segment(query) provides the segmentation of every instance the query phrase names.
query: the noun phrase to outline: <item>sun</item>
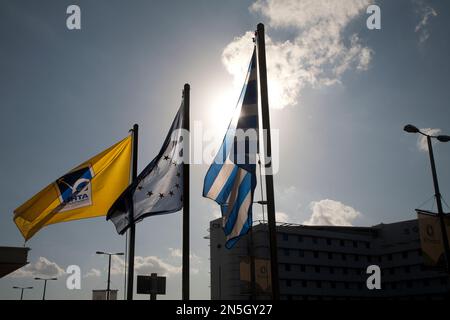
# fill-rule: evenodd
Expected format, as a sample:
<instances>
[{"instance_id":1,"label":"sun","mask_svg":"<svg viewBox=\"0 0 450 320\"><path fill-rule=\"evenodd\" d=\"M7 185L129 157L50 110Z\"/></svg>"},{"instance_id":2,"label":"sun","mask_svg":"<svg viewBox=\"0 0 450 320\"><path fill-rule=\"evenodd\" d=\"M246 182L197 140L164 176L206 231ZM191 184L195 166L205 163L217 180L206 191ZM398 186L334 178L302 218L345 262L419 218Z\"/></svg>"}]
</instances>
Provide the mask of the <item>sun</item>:
<instances>
[{"instance_id":1,"label":"sun","mask_svg":"<svg viewBox=\"0 0 450 320\"><path fill-rule=\"evenodd\" d=\"M231 90L226 90L217 95L215 100L211 104L208 108L208 119L207 128L210 133L215 137L221 139L223 138L229 125L235 110L238 98L236 92L230 89Z\"/></svg>"}]
</instances>

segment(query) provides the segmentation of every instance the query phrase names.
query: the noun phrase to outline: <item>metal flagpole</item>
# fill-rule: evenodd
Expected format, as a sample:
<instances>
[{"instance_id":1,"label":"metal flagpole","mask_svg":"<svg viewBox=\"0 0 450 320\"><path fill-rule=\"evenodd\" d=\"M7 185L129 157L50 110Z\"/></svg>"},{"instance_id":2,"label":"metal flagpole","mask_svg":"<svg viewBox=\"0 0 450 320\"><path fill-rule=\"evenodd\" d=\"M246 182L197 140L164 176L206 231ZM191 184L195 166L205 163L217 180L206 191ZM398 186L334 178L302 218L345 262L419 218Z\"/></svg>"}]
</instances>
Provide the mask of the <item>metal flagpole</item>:
<instances>
[{"instance_id":1,"label":"metal flagpole","mask_svg":"<svg viewBox=\"0 0 450 320\"><path fill-rule=\"evenodd\" d=\"M183 128L185 133L184 138L188 140L183 142L183 157L184 161L183 168L183 220L182 265L182 300L189 300L190 289L189 288L189 272L190 268L189 266L190 252L189 248L190 246L189 242L190 238L189 230L190 216L190 196L189 191L190 173L189 169L190 153L190 85L185 83L183 93L183 106L184 110L183 121Z\"/></svg>"},{"instance_id":2,"label":"metal flagpole","mask_svg":"<svg viewBox=\"0 0 450 320\"><path fill-rule=\"evenodd\" d=\"M441 198L441 194L439 188L438 180L436 171L436 167L434 157L432 144L431 137L427 135L427 139L429 154L430 162L432 171L433 181L435 192L436 204L437 202L438 215L440 222L440 226L442 235L442 239L444 248L444 254L446 262L446 267L447 273L450 273L450 251L447 232L445 224L445 215L443 211L442 203Z\"/></svg>"},{"instance_id":3,"label":"metal flagpole","mask_svg":"<svg viewBox=\"0 0 450 320\"><path fill-rule=\"evenodd\" d=\"M256 38L257 36L258 62L258 67L260 83L261 103L263 134L265 141L265 165L266 195L267 199L269 236L271 269L271 276L272 296L273 300L279 300L279 286L278 267L277 244L276 225L273 180L271 158L271 142L270 127L269 108L268 97L267 76L266 63L265 44L264 25L260 22L257 26Z\"/></svg>"},{"instance_id":4,"label":"metal flagpole","mask_svg":"<svg viewBox=\"0 0 450 320\"><path fill-rule=\"evenodd\" d=\"M128 262L128 270L127 293L127 300L133 300L133 292L134 270L135 244L135 232L134 211L133 194L132 192L128 201L130 201L129 220L130 225L129 232L129 239ZM135 123L132 130L133 134L132 173L132 183L136 182L137 176L137 171L138 149L138 132L139 126Z\"/></svg>"}]
</instances>

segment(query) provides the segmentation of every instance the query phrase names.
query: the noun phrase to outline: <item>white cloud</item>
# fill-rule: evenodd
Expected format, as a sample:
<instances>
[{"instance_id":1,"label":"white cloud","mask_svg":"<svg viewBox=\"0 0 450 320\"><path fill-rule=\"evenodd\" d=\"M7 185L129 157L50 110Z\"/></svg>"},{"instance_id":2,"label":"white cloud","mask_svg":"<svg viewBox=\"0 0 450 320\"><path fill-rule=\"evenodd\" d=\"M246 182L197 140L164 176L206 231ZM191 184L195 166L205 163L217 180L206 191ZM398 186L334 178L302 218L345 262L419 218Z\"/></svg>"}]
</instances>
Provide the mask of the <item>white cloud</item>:
<instances>
[{"instance_id":1,"label":"white cloud","mask_svg":"<svg viewBox=\"0 0 450 320\"><path fill-rule=\"evenodd\" d=\"M178 248L169 248L170 254L171 257L178 258L182 258L182 250ZM194 253L190 253L190 258L191 262L198 263L200 263L202 259L197 255Z\"/></svg>"},{"instance_id":2,"label":"white cloud","mask_svg":"<svg viewBox=\"0 0 450 320\"><path fill-rule=\"evenodd\" d=\"M19 278L28 277L58 277L64 275L65 273L64 269L60 267L57 263L49 261L46 257L40 257L35 263L31 263L19 269L11 274L11 277Z\"/></svg>"},{"instance_id":3,"label":"white cloud","mask_svg":"<svg viewBox=\"0 0 450 320\"><path fill-rule=\"evenodd\" d=\"M181 258L182 257L182 253L181 249L177 248L169 248L170 254L173 257Z\"/></svg>"},{"instance_id":4,"label":"white cloud","mask_svg":"<svg viewBox=\"0 0 450 320\"><path fill-rule=\"evenodd\" d=\"M356 218L360 217L361 213L349 206L345 205L341 202L327 199L323 200L311 202L310 207L312 211L311 217L306 221L305 220L304 224L309 225L320 225L343 226L351 226Z\"/></svg>"},{"instance_id":5,"label":"white cloud","mask_svg":"<svg viewBox=\"0 0 450 320\"><path fill-rule=\"evenodd\" d=\"M283 212L276 212L276 221L282 223L288 223L292 221L289 221L289 215L287 213Z\"/></svg>"},{"instance_id":6,"label":"white cloud","mask_svg":"<svg viewBox=\"0 0 450 320\"><path fill-rule=\"evenodd\" d=\"M303 89L308 86L315 87L332 85L340 82L343 74L350 69L367 70L369 66L373 52L370 48L363 46L355 33L347 39L343 38L343 32L350 22L363 13L369 4L369 0L307 0L303 1L293 0L258 0L249 8L252 12L263 15L269 19L269 24L272 28L285 29L295 33L293 40L277 41L266 35L266 46L268 74L269 98L271 107L279 109L297 104ZM249 31L237 38L225 47L222 56L222 60L228 72L234 76L234 84L238 87L242 86L251 53L253 32Z\"/></svg>"},{"instance_id":7,"label":"white cloud","mask_svg":"<svg viewBox=\"0 0 450 320\"><path fill-rule=\"evenodd\" d=\"M86 278L91 277L100 277L101 275L101 271L97 269L93 268L83 276Z\"/></svg>"},{"instance_id":8,"label":"white cloud","mask_svg":"<svg viewBox=\"0 0 450 320\"><path fill-rule=\"evenodd\" d=\"M426 136L420 135L418 137L417 143L417 147L418 147L420 151L427 152L428 152L428 144ZM421 128L423 129L419 129L424 133L425 133L429 135L438 135L441 131L441 129L435 128ZM437 141L433 141L433 144L437 143L435 142Z\"/></svg>"},{"instance_id":9,"label":"white cloud","mask_svg":"<svg viewBox=\"0 0 450 320\"><path fill-rule=\"evenodd\" d=\"M418 24L417 24L415 28L415 32L418 33L419 37L419 43L422 44L429 38L430 34L429 30L427 27L429 21L432 17L436 17L438 14L436 10L430 6L425 4L423 1L416 1L416 3L418 7L417 12L420 16L420 20Z\"/></svg>"},{"instance_id":10,"label":"white cloud","mask_svg":"<svg viewBox=\"0 0 450 320\"><path fill-rule=\"evenodd\" d=\"M293 223L293 222L288 214L284 212L277 211L276 214L276 219L277 223ZM258 211L257 213L254 213L253 217L253 221L262 221L264 219L264 221L267 221L268 219L266 210L265 214L264 218L263 216L262 211Z\"/></svg>"},{"instance_id":11,"label":"white cloud","mask_svg":"<svg viewBox=\"0 0 450 320\"><path fill-rule=\"evenodd\" d=\"M181 267L175 266L168 263L164 261L160 258L155 256L149 256L145 257L139 256L135 256L135 274L149 275L152 273L156 273L160 275L163 275L168 277L172 275L179 274L181 271ZM111 274L118 275L124 275L125 263L124 259L118 256L112 256Z\"/></svg>"}]
</instances>

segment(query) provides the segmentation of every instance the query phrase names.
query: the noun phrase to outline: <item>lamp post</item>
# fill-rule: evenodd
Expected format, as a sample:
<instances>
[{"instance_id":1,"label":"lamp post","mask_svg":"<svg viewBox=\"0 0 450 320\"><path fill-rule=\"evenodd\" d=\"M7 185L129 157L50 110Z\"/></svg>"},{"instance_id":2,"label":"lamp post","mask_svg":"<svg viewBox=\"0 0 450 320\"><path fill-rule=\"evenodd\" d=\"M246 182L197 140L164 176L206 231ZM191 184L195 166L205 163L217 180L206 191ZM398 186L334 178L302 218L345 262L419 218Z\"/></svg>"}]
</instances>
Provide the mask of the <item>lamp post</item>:
<instances>
[{"instance_id":1,"label":"lamp post","mask_svg":"<svg viewBox=\"0 0 450 320\"><path fill-rule=\"evenodd\" d=\"M450 249L449 247L447 231L445 226L444 215L442 204L441 195L439 188L433 151L432 143L432 139L435 139L441 142L450 142L450 136L446 135L442 135L434 136L427 134L421 131L416 127L410 124L409 124L404 127L404 131L411 133L418 133L426 137L428 145L429 155L431 165L433 181L434 185L436 202L437 203L438 215L440 222L441 231L443 244L444 244L444 251L446 263L446 269L450 274Z\"/></svg>"},{"instance_id":2,"label":"lamp post","mask_svg":"<svg viewBox=\"0 0 450 320\"><path fill-rule=\"evenodd\" d=\"M33 287L23 287L13 286L13 289L21 289L21 293L20 300L24 300L23 299L24 290L29 289L33 289Z\"/></svg>"},{"instance_id":3,"label":"lamp post","mask_svg":"<svg viewBox=\"0 0 450 320\"><path fill-rule=\"evenodd\" d=\"M111 256L115 255L120 256L124 255L124 253L123 252L113 253L105 252L101 251L97 251L96 254L103 255L107 255L108 257L108 269L107 288L107 300L110 300L110 279L111 261Z\"/></svg>"},{"instance_id":4,"label":"lamp post","mask_svg":"<svg viewBox=\"0 0 450 320\"><path fill-rule=\"evenodd\" d=\"M45 300L45 296L46 292L47 281L51 281L56 280L58 279L56 277L50 278L41 278L37 277L33 279L37 280L41 280L44 281L44 285L43 296L42 300Z\"/></svg>"}]
</instances>

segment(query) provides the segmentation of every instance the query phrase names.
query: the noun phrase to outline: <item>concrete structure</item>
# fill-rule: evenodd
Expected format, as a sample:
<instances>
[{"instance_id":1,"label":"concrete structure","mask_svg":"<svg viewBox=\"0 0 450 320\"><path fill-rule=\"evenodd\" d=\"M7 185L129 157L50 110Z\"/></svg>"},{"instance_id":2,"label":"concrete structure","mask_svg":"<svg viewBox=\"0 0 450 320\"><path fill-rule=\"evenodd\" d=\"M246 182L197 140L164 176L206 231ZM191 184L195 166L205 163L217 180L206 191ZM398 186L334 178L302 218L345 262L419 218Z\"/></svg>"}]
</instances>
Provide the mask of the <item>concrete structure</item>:
<instances>
[{"instance_id":1,"label":"concrete structure","mask_svg":"<svg viewBox=\"0 0 450 320\"><path fill-rule=\"evenodd\" d=\"M1 278L24 266L28 264L27 259L29 248L25 247L0 247L0 278Z\"/></svg>"},{"instance_id":2,"label":"concrete structure","mask_svg":"<svg viewBox=\"0 0 450 320\"><path fill-rule=\"evenodd\" d=\"M107 300L107 290L93 290L92 293L92 300ZM108 300L117 300L118 292L118 290L111 289L110 292L110 299Z\"/></svg>"},{"instance_id":3,"label":"concrete structure","mask_svg":"<svg viewBox=\"0 0 450 320\"><path fill-rule=\"evenodd\" d=\"M424 266L421 252L417 219L389 224L382 224L371 227L306 226L290 224L281 224L277 226L280 287L281 299L367 299L382 298L405 299L442 299L450 291L449 276L444 272ZM270 298L268 231L266 222L255 222L251 235L244 236L233 249L227 250L224 246L225 239L221 226L221 218L210 222L211 282L211 299L265 299ZM368 265L378 265L381 269L381 290L368 290L366 283L369 276L366 272ZM250 256L254 256L255 273L250 273ZM249 280L254 277L256 285L252 287Z\"/></svg>"}]
</instances>

